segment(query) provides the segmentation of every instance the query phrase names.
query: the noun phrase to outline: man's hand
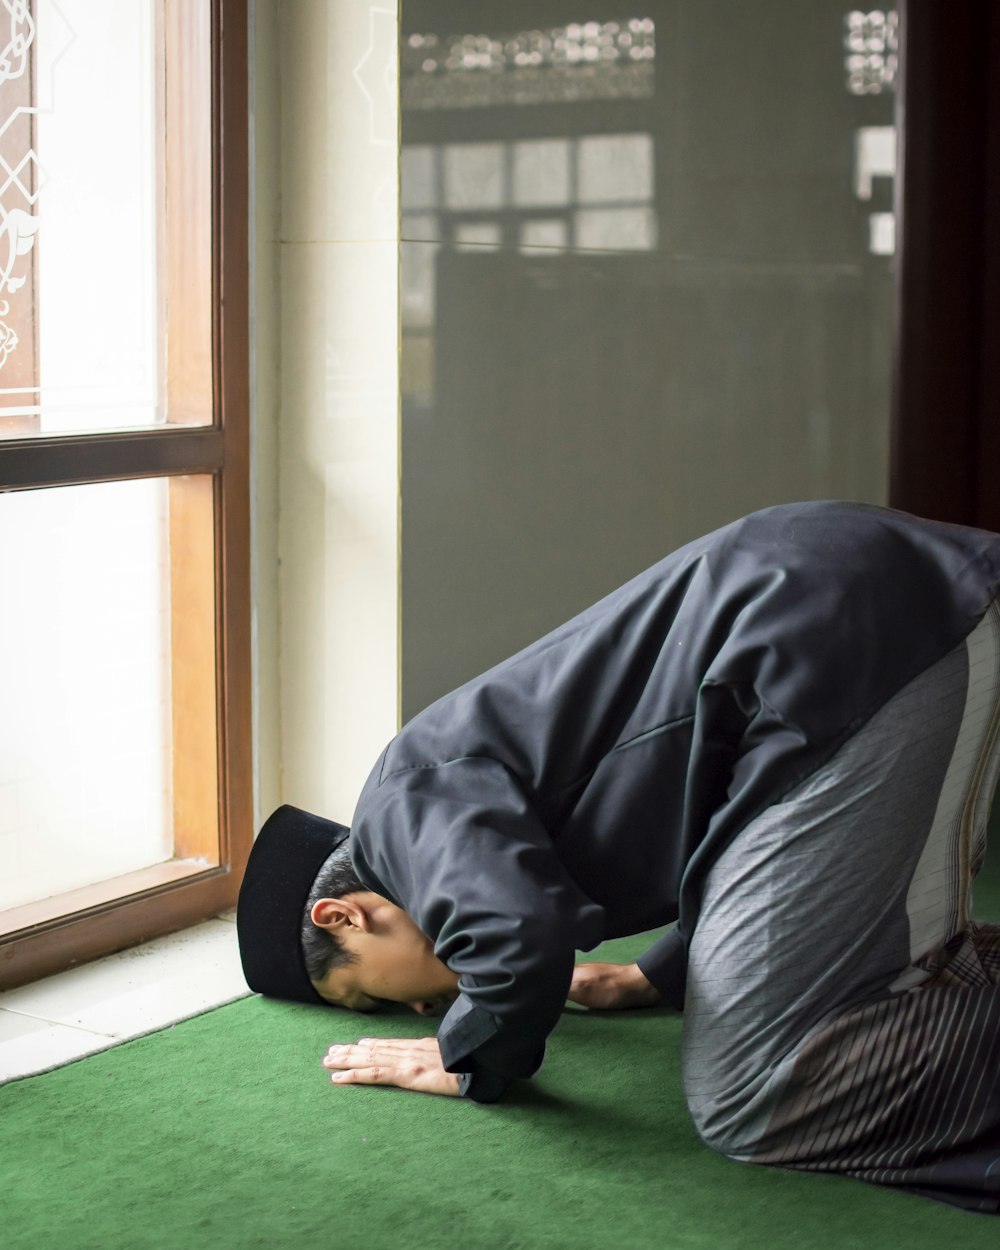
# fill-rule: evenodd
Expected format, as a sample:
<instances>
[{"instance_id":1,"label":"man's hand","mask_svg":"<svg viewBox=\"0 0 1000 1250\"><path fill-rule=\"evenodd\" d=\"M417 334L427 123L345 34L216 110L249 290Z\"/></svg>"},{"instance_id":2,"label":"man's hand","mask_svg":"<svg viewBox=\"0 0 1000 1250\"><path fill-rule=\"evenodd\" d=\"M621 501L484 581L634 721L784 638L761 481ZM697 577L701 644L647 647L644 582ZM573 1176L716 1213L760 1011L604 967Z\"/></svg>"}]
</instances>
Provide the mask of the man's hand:
<instances>
[{"instance_id":1,"label":"man's hand","mask_svg":"<svg viewBox=\"0 0 1000 1250\"><path fill-rule=\"evenodd\" d=\"M420 1092L452 1096L459 1095L459 1075L444 1071L437 1038L430 1037L419 1039L386 1039L362 1038L354 1045L333 1045L322 1061L324 1068L335 1069L330 1079L337 1084L389 1085Z\"/></svg>"},{"instance_id":2,"label":"man's hand","mask_svg":"<svg viewBox=\"0 0 1000 1250\"><path fill-rule=\"evenodd\" d=\"M594 962L576 965L568 998L572 1001L590 1008L608 1010L650 1006L660 1001L662 997L634 963L626 965Z\"/></svg>"}]
</instances>

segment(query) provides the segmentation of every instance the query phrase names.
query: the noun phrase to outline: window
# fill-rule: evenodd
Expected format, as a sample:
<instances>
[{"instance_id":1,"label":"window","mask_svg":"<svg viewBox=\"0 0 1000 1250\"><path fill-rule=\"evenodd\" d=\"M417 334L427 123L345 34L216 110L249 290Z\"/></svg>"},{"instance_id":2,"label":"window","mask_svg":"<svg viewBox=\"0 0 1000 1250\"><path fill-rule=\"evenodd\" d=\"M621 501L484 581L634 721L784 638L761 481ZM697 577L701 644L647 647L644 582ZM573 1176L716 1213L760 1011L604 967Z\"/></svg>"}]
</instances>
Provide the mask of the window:
<instances>
[{"instance_id":1,"label":"window","mask_svg":"<svg viewBox=\"0 0 1000 1250\"><path fill-rule=\"evenodd\" d=\"M6 593L0 632L4 697L0 704L0 986L11 986L231 906L251 838L247 368L246 6L227 0L4 0L0 15L0 573Z\"/></svg>"}]
</instances>

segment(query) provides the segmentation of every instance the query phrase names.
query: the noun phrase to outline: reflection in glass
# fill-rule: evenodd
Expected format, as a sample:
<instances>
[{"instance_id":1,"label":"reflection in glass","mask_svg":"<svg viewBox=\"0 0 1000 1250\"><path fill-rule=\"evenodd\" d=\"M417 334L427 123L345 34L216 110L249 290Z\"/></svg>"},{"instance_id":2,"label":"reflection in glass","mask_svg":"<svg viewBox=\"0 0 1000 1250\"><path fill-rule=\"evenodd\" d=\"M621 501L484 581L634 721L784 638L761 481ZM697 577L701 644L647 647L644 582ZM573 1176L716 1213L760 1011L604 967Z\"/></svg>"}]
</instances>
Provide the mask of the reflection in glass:
<instances>
[{"instance_id":1,"label":"reflection in glass","mask_svg":"<svg viewBox=\"0 0 1000 1250\"><path fill-rule=\"evenodd\" d=\"M575 235L577 245L582 248L609 249L630 249L647 250L655 246L655 220L651 209L608 208L602 209L581 210L575 214Z\"/></svg>"},{"instance_id":2,"label":"reflection in glass","mask_svg":"<svg viewBox=\"0 0 1000 1250\"><path fill-rule=\"evenodd\" d=\"M854 95L877 94L894 89L898 67L898 14L892 10L874 10L870 11L850 10L845 17L846 29L844 39L848 90Z\"/></svg>"},{"instance_id":3,"label":"reflection in glass","mask_svg":"<svg viewBox=\"0 0 1000 1250\"><path fill-rule=\"evenodd\" d=\"M522 223L520 231L520 242L523 248L565 248L568 242L568 224L565 220L557 218L529 218Z\"/></svg>"},{"instance_id":4,"label":"reflection in glass","mask_svg":"<svg viewBox=\"0 0 1000 1250\"><path fill-rule=\"evenodd\" d=\"M545 632L682 542L755 508L788 499L837 496L884 502L886 494L894 248L896 17L892 9L857 13L833 1L654 0L633 9L608 0L569 25L564 4L457 6L444 0L410 0L402 7L403 198L402 299L402 675L404 716Z\"/></svg>"},{"instance_id":5,"label":"reflection in glass","mask_svg":"<svg viewBox=\"0 0 1000 1250\"><path fill-rule=\"evenodd\" d=\"M578 142L578 198L581 203L597 203L631 201L650 201L653 193L653 162L652 139L649 134L584 135Z\"/></svg>"},{"instance_id":6,"label":"reflection in glass","mask_svg":"<svg viewBox=\"0 0 1000 1250\"><path fill-rule=\"evenodd\" d=\"M510 143L419 145L403 151L403 236L406 240L445 238L454 243L521 244L635 249L656 247L656 216L653 210L653 148L650 135L625 133L556 140L528 140Z\"/></svg>"},{"instance_id":7,"label":"reflection in glass","mask_svg":"<svg viewBox=\"0 0 1000 1250\"><path fill-rule=\"evenodd\" d=\"M501 241L501 233L499 224L495 222L473 220L456 222L454 237L455 245L460 248L465 247L498 247Z\"/></svg>"},{"instance_id":8,"label":"reflection in glass","mask_svg":"<svg viewBox=\"0 0 1000 1250\"><path fill-rule=\"evenodd\" d=\"M498 207L504 201L504 150L499 143L480 144L452 144L444 149L444 172L445 204L450 210Z\"/></svg>"},{"instance_id":9,"label":"reflection in glass","mask_svg":"<svg viewBox=\"0 0 1000 1250\"><path fill-rule=\"evenodd\" d=\"M473 33L442 34L413 30L402 40L402 99L404 110L464 109L568 103L605 99L640 98L653 93L652 63L656 54L655 21L649 16L621 20L593 21L489 34ZM416 2L411 21L435 21L435 6ZM544 19L546 4L535 5L532 16Z\"/></svg>"},{"instance_id":10,"label":"reflection in glass","mask_svg":"<svg viewBox=\"0 0 1000 1250\"><path fill-rule=\"evenodd\" d=\"M406 203L407 211L411 213L431 207L437 207L439 198L435 187L436 151L431 145L412 145L403 149L401 155L401 178L407 189Z\"/></svg>"},{"instance_id":11,"label":"reflection in glass","mask_svg":"<svg viewBox=\"0 0 1000 1250\"><path fill-rule=\"evenodd\" d=\"M519 206L560 205L569 203L571 198L571 144L568 139L526 140L513 144L512 155L512 202Z\"/></svg>"}]
</instances>

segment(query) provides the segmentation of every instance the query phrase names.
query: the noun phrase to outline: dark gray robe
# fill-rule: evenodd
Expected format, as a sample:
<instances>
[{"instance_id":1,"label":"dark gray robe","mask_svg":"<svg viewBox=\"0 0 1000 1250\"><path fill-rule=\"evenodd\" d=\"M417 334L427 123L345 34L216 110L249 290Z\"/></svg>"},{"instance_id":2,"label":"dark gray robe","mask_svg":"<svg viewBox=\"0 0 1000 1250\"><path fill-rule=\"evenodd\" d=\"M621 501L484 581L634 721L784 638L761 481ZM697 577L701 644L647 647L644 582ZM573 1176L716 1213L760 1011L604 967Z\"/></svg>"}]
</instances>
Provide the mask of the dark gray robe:
<instances>
[{"instance_id":1,"label":"dark gray robe","mask_svg":"<svg viewBox=\"0 0 1000 1250\"><path fill-rule=\"evenodd\" d=\"M511 1079L534 1073L565 1001L577 950L678 920L678 925L639 961L646 976L679 1008L683 1003L686 940L697 921L701 883L720 851L758 814L818 767L903 685L962 642L1000 591L1000 537L864 505L820 502L775 507L750 515L677 551L541 640L420 712L388 744L364 788L352 823L351 846L356 871L367 887L399 904L433 941L437 955L459 974L461 994L441 1023L438 1036L447 1070L463 1073L462 1092L481 1102L496 1099Z\"/></svg>"}]
</instances>

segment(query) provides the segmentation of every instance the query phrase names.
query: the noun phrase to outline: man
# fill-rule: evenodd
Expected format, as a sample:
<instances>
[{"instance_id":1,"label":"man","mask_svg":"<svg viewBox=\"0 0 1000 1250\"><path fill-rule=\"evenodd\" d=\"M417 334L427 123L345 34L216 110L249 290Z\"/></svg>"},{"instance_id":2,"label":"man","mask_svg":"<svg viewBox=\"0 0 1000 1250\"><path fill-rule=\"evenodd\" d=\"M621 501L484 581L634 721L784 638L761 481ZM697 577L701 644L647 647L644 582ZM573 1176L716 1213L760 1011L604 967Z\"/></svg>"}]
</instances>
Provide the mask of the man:
<instances>
[{"instance_id":1,"label":"man","mask_svg":"<svg viewBox=\"0 0 1000 1250\"><path fill-rule=\"evenodd\" d=\"M702 1140L735 1160L845 1173L983 1211L1000 1209L1000 930L969 919L971 881L981 864L1000 757L1000 537L859 504L809 503L768 508L686 546L543 639L419 713L384 750L363 790L350 830L290 808L279 809L257 839L240 899L239 938L249 985L263 993L366 1010L386 998L425 1011L448 1007L435 1039L374 1040L331 1049L324 1062L339 1083L378 1083L490 1102L538 1067L567 995L594 1007L639 1006L662 999L685 1011L682 1072L686 1102ZM635 966L585 965L574 974L574 951L676 921Z\"/></svg>"}]
</instances>

